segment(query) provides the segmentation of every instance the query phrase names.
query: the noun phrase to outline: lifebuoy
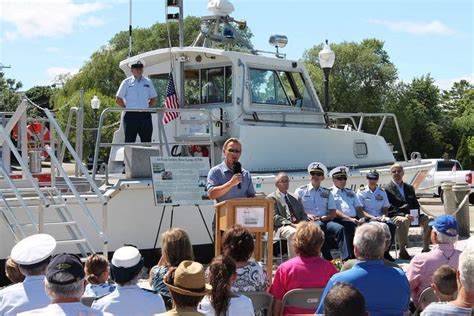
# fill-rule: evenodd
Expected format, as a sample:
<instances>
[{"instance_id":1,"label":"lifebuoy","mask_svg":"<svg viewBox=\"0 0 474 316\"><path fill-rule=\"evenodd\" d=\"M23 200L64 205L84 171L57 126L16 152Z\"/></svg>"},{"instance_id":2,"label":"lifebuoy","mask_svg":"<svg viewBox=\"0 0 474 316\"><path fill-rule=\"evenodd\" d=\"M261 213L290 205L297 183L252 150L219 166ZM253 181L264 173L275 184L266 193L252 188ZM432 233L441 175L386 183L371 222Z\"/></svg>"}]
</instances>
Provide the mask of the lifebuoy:
<instances>
[{"instance_id":1,"label":"lifebuoy","mask_svg":"<svg viewBox=\"0 0 474 316\"><path fill-rule=\"evenodd\" d=\"M34 143L49 143L50 139L50 132L48 128L44 124L40 122L34 122L27 125L27 134L28 148L34 147ZM17 123L12 130L12 138L17 142L19 138L18 130L19 130ZM44 149L43 153L43 157L46 158L48 157L48 153Z\"/></svg>"}]
</instances>

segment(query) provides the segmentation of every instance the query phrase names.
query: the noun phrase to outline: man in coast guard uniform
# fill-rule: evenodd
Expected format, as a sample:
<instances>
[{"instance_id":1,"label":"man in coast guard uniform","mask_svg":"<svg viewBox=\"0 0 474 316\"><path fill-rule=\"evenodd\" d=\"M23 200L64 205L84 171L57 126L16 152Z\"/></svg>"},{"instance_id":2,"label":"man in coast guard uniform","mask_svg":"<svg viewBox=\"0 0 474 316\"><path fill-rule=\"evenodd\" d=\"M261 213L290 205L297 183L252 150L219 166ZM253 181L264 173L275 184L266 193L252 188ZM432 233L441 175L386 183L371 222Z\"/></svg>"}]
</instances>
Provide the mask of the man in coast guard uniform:
<instances>
[{"instance_id":1,"label":"man in coast guard uniform","mask_svg":"<svg viewBox=\"0 0 474 316\"><path fill-rule=\"evenodd\" d=\"M56 247L56 240L51 236L47 234L36 234L25 238L19 242L12 248L11 257L19 266L20 272L26 276L23 282L12 285L0 290L0 315L4 316L15 315L21 312L39 308L46 306L51 302L45 291L44 286L45 273L52 254Z\"/></svg>"},{"instance_id":2,"label":"man in coast guard uniform","mask_svg":"<svg viewBox=\"0 0 474 316\"><path fill-rule=\"evenodd\" d=\"M44 286L48 295L51 299L51 303L45 307L36 309L18 314L18 316L32 316L36 315L55 316L77 316L81 315L94 316L113 316L110 314L95 310L81 303L80 300L84 292L86 282L84 269L78 256L71 254L62 253L54 256L49 263L46 274L46 278Z\"/></svg>"},{"instance_id":3,"label":"man in coast guard uniform","mask_svg":"<svg viewBox=\"0 0 474 316\"><path fill-rule=\"evenodd\" d=\"M93 302L92 308L107 312L117 316L142 315L151 315L164 312L166 309L161 295L153 293L147 290L141 288L137 285L140 273L144 265L144 261L137 248L130 246L125 246L115 250L110 266L110 273L111 277L117 284L115 291Z\"/></svg>"},{"instance_id":4,"label":"man in coast guard uniform","mask_svg":"<svg viewBox=\"0 0 474 316\"><path fill-rule=\"evenodd\" d=\"M359 200L366 212L366 216L372 221L376 221L381 222L387 225L390 231L391 237L391 242L393 243L395 238L396 226L388 216L388 210L390 206L387 195L383 188L378 186L379 174L376 170L371 170L366 176L368 183L366 187L358 191L357 196ZM388 250L384 254L384 258L391 261L394 261Z\"/></svg>"},{"instance_id":5,"label":"man in coast guard uniform","mask_svg":"<svg viewBox=\"0 0 474 316\"><path fill-rule=\"evenodd\" d=\"M354 257L353 250L353 239L355 232L355 228L366 221L367 215L354 191L345 187L348 176L349 169L345 166L340 166L331 170L329 174L332 178L333 184L331 188L331 192L334 196L336 207L336 216L335 221L344 227L350 243L349 250L352 258Z\"/></svg>"},{"instance_id":6,"label":"man in coast guard uniform","mask_svg":"<svg viewBox=\"0 0 474 316\"><path fill-rule=\"evenodd\" d=\"M155 89L151 80L143 76L143 69L144 65L140 60L131 65L132 76L129 77L123 80L116 94L116 104L120 107L125 107L128 109L147 109L156 105L157 94ZM141 142L151 142L153 127L150 112L126 112L123 119L125 132L125 143L134 143L138 134L140 137Z\"/></svg>"},{"instance_id":7,"label":"man in coast guard uniform","mask_svg":"<svg viewBox=\"0 0 474 316\"><path fill-rule=\"evenodd\" d=\"M336 240L343 260L348 260L351 256L349 241L349 237L346 232L344 226L334 221L336 214L336 206L333 195L330 190L321 186L321 183L324 179L325 174L327 174L327 169L325 165L319 162L314 162L308 165L308 172L310 175L311 183L300 187L295 190L295 194L303 205L308 216L308 220L312 221L319 225L326 235L333 235ZM327 259L331 261L330 244L326 237L322 249L323 256Z\"/></svg>"}]
</instances>

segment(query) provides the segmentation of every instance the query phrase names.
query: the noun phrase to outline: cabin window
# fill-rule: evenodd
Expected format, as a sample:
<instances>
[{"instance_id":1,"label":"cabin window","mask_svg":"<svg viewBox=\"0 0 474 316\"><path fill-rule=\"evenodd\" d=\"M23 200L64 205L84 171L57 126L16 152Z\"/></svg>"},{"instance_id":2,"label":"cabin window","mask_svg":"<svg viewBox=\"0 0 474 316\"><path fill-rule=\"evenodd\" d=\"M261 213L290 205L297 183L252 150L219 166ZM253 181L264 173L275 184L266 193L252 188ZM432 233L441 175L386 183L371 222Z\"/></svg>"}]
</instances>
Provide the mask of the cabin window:
<instances>
[{"instance_id":1,"label":"cabin window","mask_svg":"<svg viewBox=\"0 0 474 316\"><path fill-rule=\"evenodd\" d=\"M165 96L166 98L166 91L168 82L169 74L154 74L156 75L152 75L149 77L152 81L154 86L157 93L157 106L159 107L163 107Z\"/></svg>"},{"instance_id":2,"label":"cabin window","mask_svg":"<svg viewBox=\"0 0 474 316\"><path fill-rule=\"evenodd\" d=\"M354 153L356 158L363 158L367 156L368 154L368 149L367 145L365 141L355 141L354 146Z\"/></svg>"},{"instance_id":3,"label":"cabin window","mask_svg":"<svg viewBox=\"0 0 474 316\"><path fill-rule=\"evenodd\" d=\"M462 170L461 166L458 162L451 160L442 160L444 161L439 161L437 162L438 166L437 170L440 171L451 171L453 170L453 166L456 165L456 170Z\"/></svg>"},{"instance_id":4,"label":"cabin window","mask_svg":"<svg viewBox=\"0 0 474 316\"><path fill-rule=\"evenodd\" d=\"M317 109L308 91L301 73L294 72L260 69L251 68L249 72L250 73L251 91L251 97L252 103L261 104L267 104L291 106L306 108Z\"/></svg>"},{"instance_id":5,"label":"cabin window","mask_svg":"<svg viewBox=\"0 0 474 316\"><path fill-rule=\"evenodd\" d=\"M185 70L185 81L184 85L186 104L189 105L205 104L220 103L232 103L232 71L230 66L226 67L219 67L200 69L189 69Z\"/></svg>"}]
</instances>

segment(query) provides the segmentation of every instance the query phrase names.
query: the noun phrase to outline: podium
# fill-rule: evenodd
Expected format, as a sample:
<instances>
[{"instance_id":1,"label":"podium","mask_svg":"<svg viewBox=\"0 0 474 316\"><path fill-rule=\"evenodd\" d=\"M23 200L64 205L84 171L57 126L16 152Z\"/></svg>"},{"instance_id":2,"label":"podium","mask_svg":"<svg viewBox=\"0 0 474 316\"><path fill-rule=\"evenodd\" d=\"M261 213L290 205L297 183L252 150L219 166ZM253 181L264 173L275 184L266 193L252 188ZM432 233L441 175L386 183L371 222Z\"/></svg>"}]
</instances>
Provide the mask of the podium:
<instances>
[{"instance_id":1,"label":"podium","mask_svg":"<svg viewBox=\"0 0 474 316\"><path fill-rule=\"evenodd\" d=\"M266 243L267 247L267 274L271 283L272 272L273 244L273 200L265 198L238 198L221 202L215 205L216 209L216 225L215 248L215 256L221 254L222 237L222 233L235 224L239 224L245 227L256 236L255 245L254 256L256 260L261 260L262 254L262 239L263 233L267 233L268 242Z\"/></svg>"}]
</instances>

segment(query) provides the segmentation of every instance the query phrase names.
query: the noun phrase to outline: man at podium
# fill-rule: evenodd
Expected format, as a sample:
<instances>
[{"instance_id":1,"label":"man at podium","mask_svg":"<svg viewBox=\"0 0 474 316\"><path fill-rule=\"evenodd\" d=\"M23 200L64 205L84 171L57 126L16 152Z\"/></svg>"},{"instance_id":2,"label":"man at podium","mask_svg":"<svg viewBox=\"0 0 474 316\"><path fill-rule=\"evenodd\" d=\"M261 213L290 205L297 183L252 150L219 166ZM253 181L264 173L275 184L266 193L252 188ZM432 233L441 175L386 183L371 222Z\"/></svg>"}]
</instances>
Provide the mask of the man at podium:
<instances>
[{"instance_id":1,"label":"man at podium","mask_svg":"<svg viewBox=\"0 0 474 316\"><path fill-rule=\"evenodd\" d=\"M242 147L240 141L236 138L228 138L223 147L224 161L210 169L207 179L207 190L209 198L220 202L236 198L255 197L256 193L251 178L250 172L242 168L239 160L241 155Z\"/></svg>"}]
</instances>

